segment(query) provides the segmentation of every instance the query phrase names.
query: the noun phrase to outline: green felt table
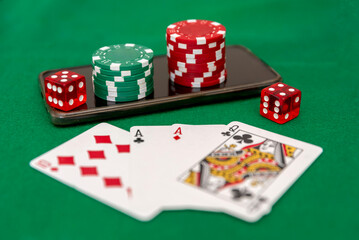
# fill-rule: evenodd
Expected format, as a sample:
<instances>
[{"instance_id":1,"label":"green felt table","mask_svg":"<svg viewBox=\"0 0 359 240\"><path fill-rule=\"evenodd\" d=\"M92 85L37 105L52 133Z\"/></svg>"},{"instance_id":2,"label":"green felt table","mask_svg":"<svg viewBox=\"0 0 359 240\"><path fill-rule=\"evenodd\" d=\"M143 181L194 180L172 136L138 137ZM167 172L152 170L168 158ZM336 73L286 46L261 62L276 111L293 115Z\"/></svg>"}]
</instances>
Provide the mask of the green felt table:
<instances>
[{"instance_id":1,"label":"green felt table","mask_svg":"<svg viewBox=\"0 0 359 240\"><path fill-rule=\"evenodd\" d=\"M359 186L358 124L359 88L357 71L358 45L358 1L303 0L299 1L278 0L212 1L97 1L76 1L64 0L42 1L21 1L1 0L0 5L0 102L1 106L0 231L0 239L249 239L345 239L358 237L359 231L358 208ZM43 104L37 81L38 74L43 70L90 64L91 53L100 46L116 43L134 42L151 47L157 55L166 52L165 29L170 23L192 18L216 20L227 27L227 44L240 44L249 48L282 75L284 82L301 90L303 95L300 116L282 126L259 116L259 97L112 120L109 123L127 130L136 125L168 125L176 123L195 124L226 124L235 120L321 146L325 151L302 176L274 206L271 213L256 223L248 223L224 214L195 211L170 211L162 213L150 222L143 223L79 193L29 167L30 160L97 124L91 123L77 126L59 127L52 125Z\"/></svg>"}]
</instances>

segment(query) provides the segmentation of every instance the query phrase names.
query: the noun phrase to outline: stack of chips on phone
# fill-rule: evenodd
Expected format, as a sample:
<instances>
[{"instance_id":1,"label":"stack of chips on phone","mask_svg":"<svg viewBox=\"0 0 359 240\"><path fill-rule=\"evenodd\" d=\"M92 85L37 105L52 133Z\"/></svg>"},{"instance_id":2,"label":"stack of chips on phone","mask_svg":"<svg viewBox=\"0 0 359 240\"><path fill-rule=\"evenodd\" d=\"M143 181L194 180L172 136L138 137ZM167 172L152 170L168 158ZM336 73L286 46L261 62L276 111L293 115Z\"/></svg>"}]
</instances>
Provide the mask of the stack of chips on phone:
<instances>
[{"instance_id":1,"label":"stack of chips on phone","mask_svg":"<svg viewBox=\"0 0 359 240\"><path fill-rule=\"evenodd\" d=\"M208 87L220 84L225 81L227 76L225 60L225 36L226 30L224 26L216 22L205 20L187 20L168 25L166 33L168 68L171 81L175 83L183 86L195 88Z\"/></svg>"},{"instance_id":2,"label":"stack of chips on phone","mask_svg":"<svg viewBox=\"0 0 359 240\"><path fill-rule=\"evenodd\" d=\"M107 101L118 102L124 102L133 101L145 98L153 92L153 75L154 71L153 64L153 51L145 46L127 43L128 44L120 44L103 47L94 52L92 56L93 78L93 82L94 92L96 96Z\"/></svg>"}]
</instances>

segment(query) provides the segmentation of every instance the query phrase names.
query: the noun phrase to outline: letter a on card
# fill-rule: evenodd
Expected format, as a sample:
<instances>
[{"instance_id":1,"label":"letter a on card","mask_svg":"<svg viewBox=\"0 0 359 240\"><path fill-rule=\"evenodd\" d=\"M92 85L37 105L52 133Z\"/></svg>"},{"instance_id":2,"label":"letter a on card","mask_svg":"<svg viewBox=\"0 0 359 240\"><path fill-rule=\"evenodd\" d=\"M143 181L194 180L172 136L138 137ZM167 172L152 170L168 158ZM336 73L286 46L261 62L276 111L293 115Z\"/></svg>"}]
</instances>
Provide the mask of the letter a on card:
<instances>
[{"instance_id":1,"label":"letter a on card","mask_svg":"<svg viewBox=\"0 0 359 240\"><path fill-rule=\"evenodd\" d=\"M181 127L178 127L176 131L174 133L174 137L173 137L176 141L182 138L178 135L182 135L182 132Z\"/></svg>"}]
</instances>

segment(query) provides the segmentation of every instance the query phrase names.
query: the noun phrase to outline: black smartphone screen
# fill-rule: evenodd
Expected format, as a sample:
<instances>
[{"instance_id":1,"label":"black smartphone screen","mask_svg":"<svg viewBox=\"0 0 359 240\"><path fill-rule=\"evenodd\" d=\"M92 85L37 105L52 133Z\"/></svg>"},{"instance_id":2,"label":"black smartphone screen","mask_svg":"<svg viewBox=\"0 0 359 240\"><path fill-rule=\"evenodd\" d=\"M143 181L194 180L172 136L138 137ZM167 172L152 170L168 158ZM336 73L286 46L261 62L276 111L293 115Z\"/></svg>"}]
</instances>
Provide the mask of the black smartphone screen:
<instances>
[{"instance_id":1,"label":"black smartphone screen","mask_svg":"<svg viewBox=\"0 0 359 240\"><path fill-rule=\"evenodd\" d=\"M86 85L87 99L86 103L68 112L61 111L47 105L46 100L44 102L49 113L52 121L55 125L64 125L77 124L83 122L104 120L112 118L117 118L160 111L199 104L215 103L221 101L231 100L259 93L261 89L274 83L281 81L280 75L246 48L239 45L226 46L226 56L227 80L220 85L203 88L193 88L185 87L175 84L169 80L166 55L158 56L154 57L153 63L154 67L154 93L144 99L132 102L120 103L111 102L103 100L95 96L93 90L92 77L92 69L91 65L76 67L72 67L45 71L39 74L39 82L43 98L45 95L44 78L58 71L70 70L83 75L86 77Z\"/></svg>"}]
</instances>

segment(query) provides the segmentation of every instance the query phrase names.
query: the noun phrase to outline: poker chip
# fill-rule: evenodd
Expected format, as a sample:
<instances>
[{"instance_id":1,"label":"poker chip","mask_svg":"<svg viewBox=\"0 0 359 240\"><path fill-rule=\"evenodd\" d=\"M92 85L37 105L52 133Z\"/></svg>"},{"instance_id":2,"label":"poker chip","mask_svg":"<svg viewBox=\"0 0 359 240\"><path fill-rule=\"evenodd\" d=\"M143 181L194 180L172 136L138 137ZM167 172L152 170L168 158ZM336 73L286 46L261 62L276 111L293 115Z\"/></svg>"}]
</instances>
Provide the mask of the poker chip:
<instances>
[{"instance_id":1,"label":"poker chip","mask_svg":"<svg viewBox=\"0 0 359 240\"><path fill-rule=\"evenodd\" d=\"M226 31L225 27L219 23L206 20L199 20L193 19L191 20L181 21L170 25L167 27L166 36L170 41L184 44L195 45L205 45L210 43L217 42L224 39Z\"/></svg>"},{"instance_id":2,"label":"poker chip","mask_svg":"<svg viewBox=\"0 0 359 240\"><path fill-rule=\"evenodd\" d=\"M186 62L187 60L191 61L188 63L193 64L201 64L206 63L212 61L217 61L223 59L223 57L225 54L225 49L221 49L211 53L201 54L187 54L175 52L176 51L167 50L167 57L174 60Z\"/></svg>"},{"instance_id":3,"label":"poker chip","mask_svg":"<svg viewBox=\"0 0 359 240\"><path fill-rule=\"evenodd\" d=\"M204 64L188 64L183 62L171 60L172 59L168 59L168 65L170 69L175 69L179 70L183 72L205 72L214 71L218 69L218 68L222 68L225 67L225 59L221 59L220 61L215 61Z\"/></svg>"},{"instance_id":4,"label":"poker chip","mask_svg":"<svg viewBox=\"0 0 359 240\"><path fill-rule=\"evenodd\" d=\"M148 66L152 62L153 58L153 53L152 49L140 45L129 43L124 44L120 44L108 46L103 47L94 52L92 56L92 60L93 64L107 70L116 71L129 70L140 69Z\"/></svg>"},{"instance_id":5,"label":"poker chip","mask_svg":"<svg viewBox=\"0 0 359 240\"><path fill-rule=\"evenodd\" d=\"M203 77L194 77L186 75L182 76L179 76L172 72L170 72L170 79L173 81L190 82L211 82L216 80L219 79L219 78L227 75L226 70L223 70L222 72L216 75L207 76Z\"/></svg>"},{"instance_id":6,"label":"poker chip","mask_svg":"<svg viewBox=\"0 0 359 240\"><path fill-rule=\"evenodd\" d=\"M119 94L117 95L124 95L122 96L133 95L138 94L142 92L146 92L147 90L148 89L153 88L153 83L140 85L136 87L125 88L108 86L103 86L97 83L98 82L93 82L94 85L96 89L100 90L98 91L108 92L106 93L115 92Z\"/></svg>"},{"instance_id":7,"label":"poker chip","mask_svg":"<svg viewBox=\"0 0 359 240\"><path fill-rule=\"evenodd\" d=\"M177 76L182 77L211 77L219 74L225 69L224 64L222 67L218 68L217 67L214 71L202 72L184 72L180 70L182 69L176 69L174 68L172 69L174 74Z\"/></svg>"},{"instance_id":8,"label":"poker chip","mask_svg":"<svg viewBox=\"0 0 359 240\"><path fill-rule=\"evenodd\" d=\"M102 91L98 89L97 88L96 93L97 97L99 95L103 97L110 97L117 98L117 100L124 100L128 99L131 100L135 99L139 99L143 98L147 96L151 93L153 92L153 87L150 88L145 90L137 91L139 92L134 92L131 94L126 95L116 92L110 92Z\"/></svg>"},{"instance_id":9,"label":"poker chip","mask_svg":"<svg viewBox=\"0 0 359 240\"><path fill-rule=\"evenodd\" d=\"M125 77L117 76L112 76L106 75L93 71L93 76L94 76L100 79L105 80L117 82L125 82L138 81L139 79L152 77L154 73L154 69L153 68L141 73L136 75L130 76L123 76Z\"/></svg>"},{"instance_id":10,"label":"poker chip","mask_svg":"<svg viewBox=\"0 0 359 240\"><path fill-rule=\"evenodd\" d=\"M210 62L214 61L217 61L224 60L225 56L226 55L220 55L210 59L181 59L172 57L168 57L168 61L171 61L180 62L184 63L188 65L193 64L206 64L209 60Z\"/></svg>"},{"instance_id":11,"label":"poker chip","mask_svg":"<svg viewBox=\"0 0 359 240\"><path fill-rule=\"evenodd\" d=\"M187 68L175 66L171 65L171 69L174 71L179 71L183 73L195 73L195 74L199 73L203 74L207 72L223 71L222 70L226 68L226 64L220 64L222 65L214 66L204 67L203 69L193 68ZM169 65L171 64L169 63L168 63Z\"/></svg>"},{"instance_id":12,"label":"poker chip","mask_svg":"<svg viewBox=\"0 0 359 240\"><path fill-rule=\"evenodd\" d=\"M104 86L97 84L99 83L93 82L94 86L100 90L106 91L109 92L115 92L120 93L124 95L132 95L135 93L139 93L142 91L150 88L153 87L153 84L146 84L140 85L136 87L125 87L127 88L120 87Z\"/></svg>"},{"instance_id":13,"label":"poker chip","mask_svg":"<svg viewBox=\"0 0 359 240\"><path fill-rule=\"evenodd\" d=\"M138 94L144 93L153 88L153 84L152 84L137 88L136 90L126 90L128 91L119 90L118 88L110 87L103 87L99 86L95 88L95 91L103 94L119 97L130 97L136 95L140 95ZM95 82L94 84L96 84Z\"/></svg>"},{"instance_id":14,"label":"poker chip","mask_svg":"<svg viewBox=\"0 0 359 240\"><path fill-rule=\"evenodd\" d=\"M110 81L101 79L95 76L93 76L93 81L94 81L103 86L117 87L120 88L131 88L143 85L144 84L148 84L153 82L152 76L151 76L144 78L139 79L134 81L120 82Z\"/></svg>"},{"instance_id":15,"label":"poker chip","mask_svg":"<svg viewBox=\"0 0 359 240\"><path fill-rule=\"evenodd\" d=\"M122 100L131 99L129 100L135 99L133 98L139 99L143 98L147 96L154 91L152 86L151 88L139 91L133 92L130 94L125 95L125 94L117 92L110 92L99 90L101 89L96 89L96 94L97 96L100 95L103 97L113 97L119 99L117 100Z\"/></svg>"},{"instance_id":16,"label":"poker chip","mask_svg":"<svg viewBox=\"0 0 359 240\"><path fill-rule=\"evenodd\" d=\"M120 102L126 102L139 100L147 97L152 94L154 90L153 89L149 89L147 92L135 95L129 96L120 96L116 97L114 96L110 96L98 90L95 90L95 95L100 98L107 101Z\"/></svg>"},{"instance_id":17,"label":"poker chip","mask_svg":"<svg viewBox=\"0 0 359 240\"><path fill-rule=\"evenodd\" d=\"M218 50L225 47L225 40L221 40L220 42L216 42L204 45L191 45L179 43L172 42L170 39L166 39L167 41L167 47L171 50L178 52L188 53L197 54L202 54L207 53Z\"/></svg>"},{"instance_id":18,"label":"poker chip","mask_svg":"<svg viewBox=\"0 0 359 240\"><path fill-rule=\"evenodd\" d=\"M93 70L98 73L105 75L112 76L118 76L123 77L128 76L132 76L140 74L150 69L152 69L152 63L151 63L145 67L140 69L128 70L118 71L114 71L103 69L97 66L94 66L93 64Z\"/></svg>"},{"instance_id":19,"label":"poker chip","mask_svg":"<svg viewBox=\"0 0 359 240\"><path fill-rule=\"evenodd\" d=\"M103 47L94 52L92 56L92 65L93 69L92 76L94 92L96 96L106 101L119 102L127 102L142 99L153 93L153 76L154 72L153 63L153 51L150 49L144 46L133 44L117 44Z\"/></svg>"},{"instance_id":20,"label":"poker chip","mask_svg":"<svg viewBox=\"0 0 359 240\"><path fill-rule=\"evenodd\" d=\"M216 47L208 49L194 48L196 49L183 49L176 47L173 45L169 43L167 45L167 51L174 52L180 54L186 54L186 57L190 57L190 55L196 55L194 56L201 55L215 52L219 50L224 49L225 45L225 42L224 42L222 43Z\"/></svg>"},{"instance_id":21,"label":"poker chip","mask_svg":"<svg viewBox=\"0 0 359 240\"><path fill-rule=\"evenodd\" d=\"M210 56L206 57L189 58L176 56L170 55L168 53L167 57L172 61L183 62L187 64L205 64L209 62L218 61L219 61L225 58L225 54L223 53L219 53L221 54L214 54Z\"/></svg>"},{"instance_id":22,"label":"poker chip","mask_svg":"<svg viewBox=\"0 0 359 240\"><path fill-rule=\"evenodd\" d=\"M186 20L169 25L166 30L167 50L168 71L172 82L177 83L183 86L193 88L214 86L224 82L227 75L226 71L225 42L225 38L226 30L224 26L216 22L205 20Z\"/></svg>"}]
</instances>

